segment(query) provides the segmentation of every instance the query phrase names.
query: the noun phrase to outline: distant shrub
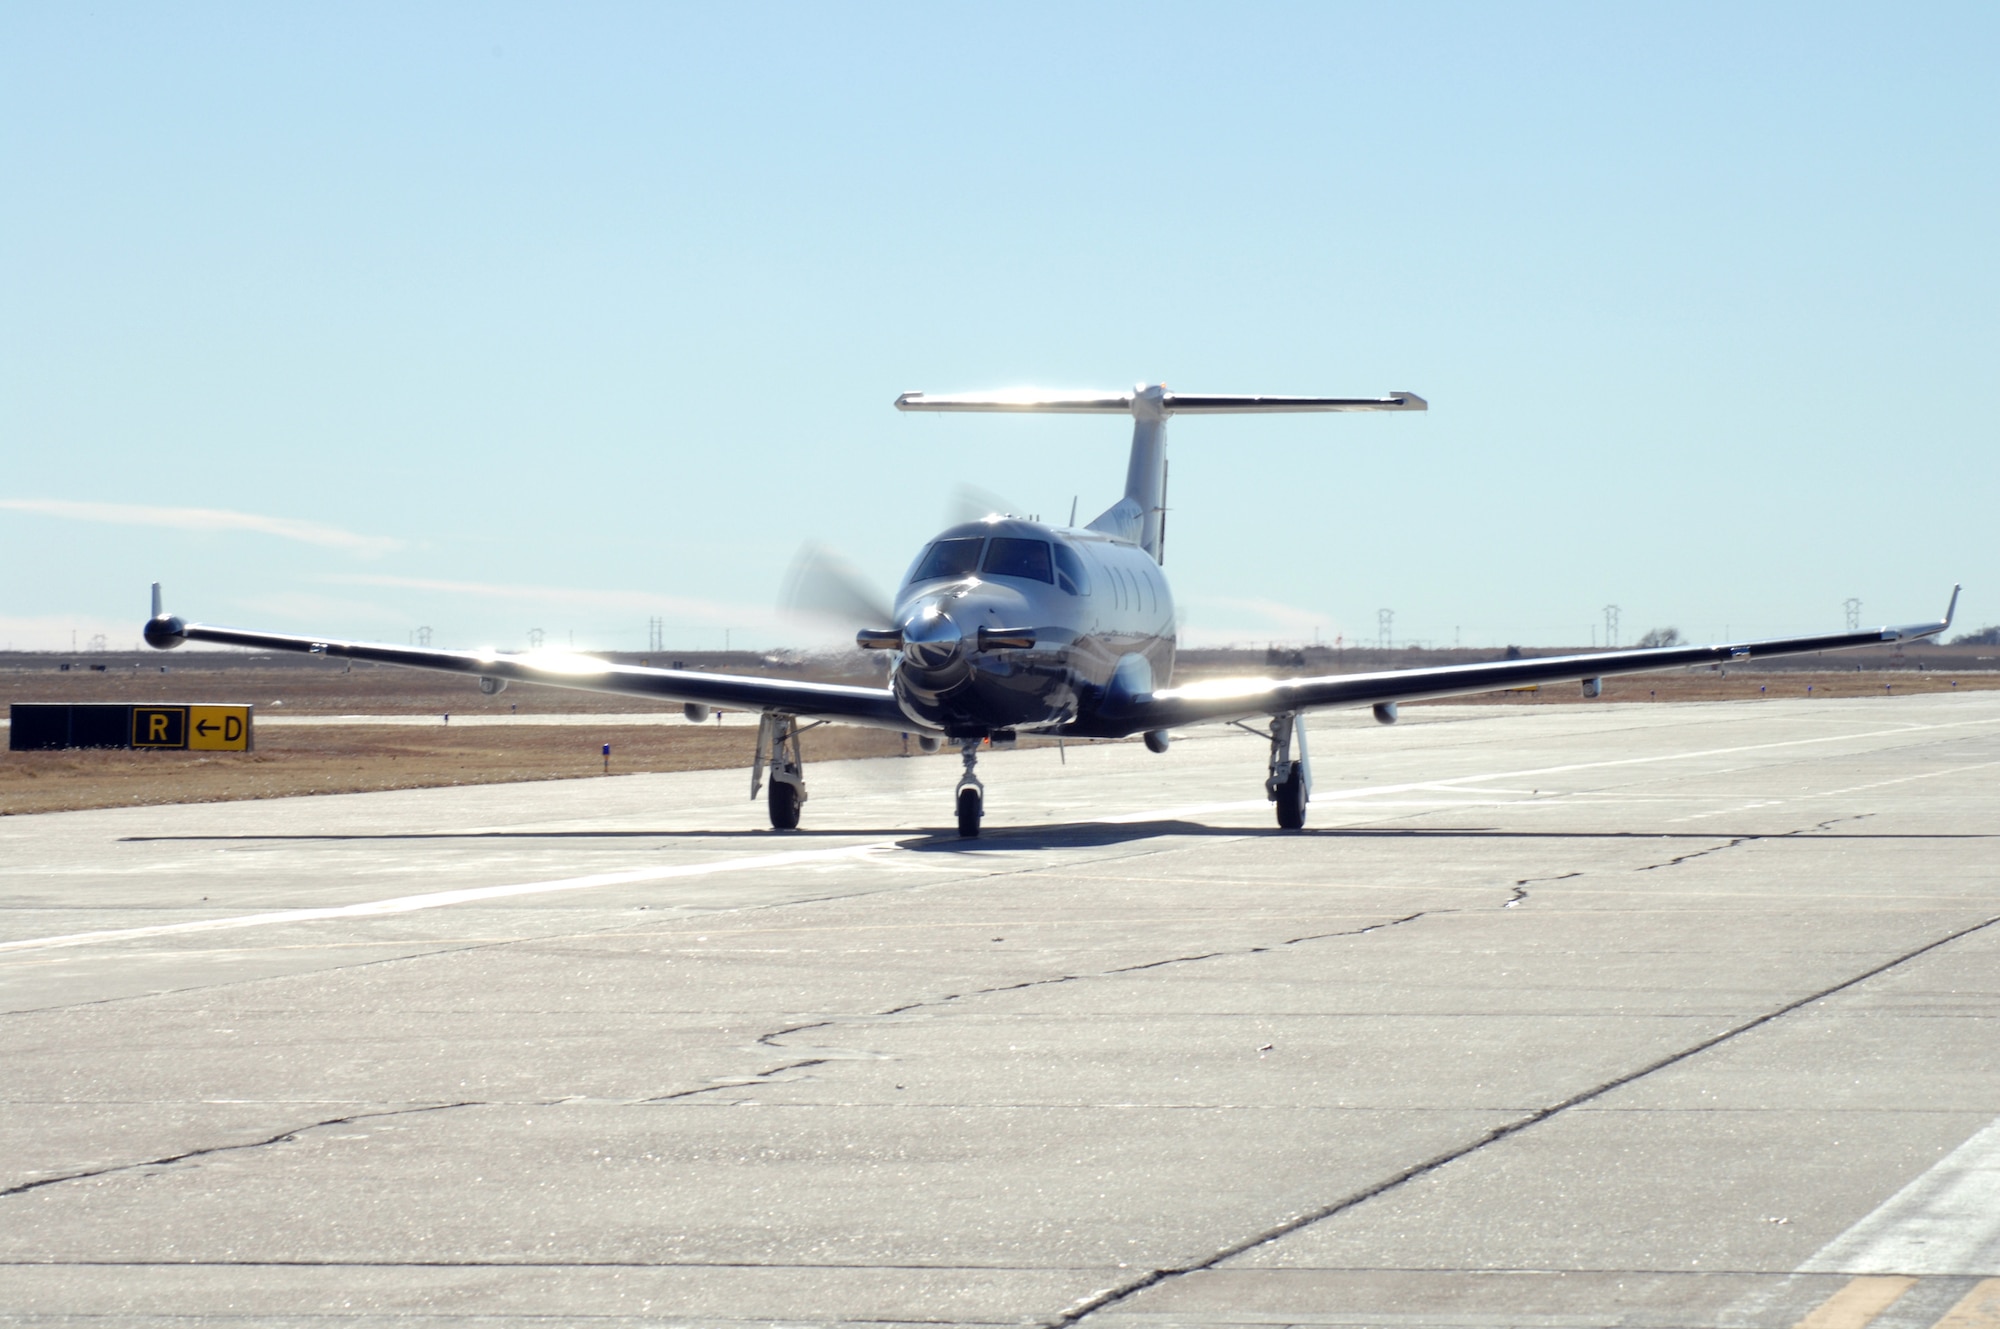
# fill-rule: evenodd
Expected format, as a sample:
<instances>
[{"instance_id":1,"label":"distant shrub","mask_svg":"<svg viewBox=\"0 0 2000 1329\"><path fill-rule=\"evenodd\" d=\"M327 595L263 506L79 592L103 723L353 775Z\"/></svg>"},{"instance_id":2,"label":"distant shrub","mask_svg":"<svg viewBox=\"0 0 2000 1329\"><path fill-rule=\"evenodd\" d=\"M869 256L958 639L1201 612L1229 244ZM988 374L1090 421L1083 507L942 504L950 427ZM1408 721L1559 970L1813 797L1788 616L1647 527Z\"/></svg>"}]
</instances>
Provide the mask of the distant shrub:
<instances>
[{"instance_id":1,"label":"distant shrub","mask_svg":"<svg viewBox=\"0 0 2000 1329\"><path fill-rule=\"evenodd\" d=\"M1953 639L1949 644L1954 645L2000 645L2000 625L1986 626L1975 633L1963 634Z\"/></svg>"},{"instance_id":2,"label":"distant shrub","mask_svg":"<svg viewBox=\"0 0 2000 1329\"><path fill-rule=\"evenodd\" d=\"M1641 637L1636 644L1640 649L1676 646L1683 640L1677 626L1651 629Z\"/></svg>"}]
</instances>

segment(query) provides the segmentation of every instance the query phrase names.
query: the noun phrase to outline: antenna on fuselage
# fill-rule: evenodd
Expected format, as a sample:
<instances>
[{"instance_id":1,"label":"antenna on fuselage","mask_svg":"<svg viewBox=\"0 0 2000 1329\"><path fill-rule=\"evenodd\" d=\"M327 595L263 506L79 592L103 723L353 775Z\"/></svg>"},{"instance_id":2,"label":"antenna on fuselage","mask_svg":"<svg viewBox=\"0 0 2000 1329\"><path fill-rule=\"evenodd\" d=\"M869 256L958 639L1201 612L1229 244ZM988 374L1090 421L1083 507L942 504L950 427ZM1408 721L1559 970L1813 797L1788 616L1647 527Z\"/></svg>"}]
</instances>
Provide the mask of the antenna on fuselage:
<instances>
[{"instance_id":1,"label":"antenna on fuselage","mask_svg":"<svg viewBox=\"0 0 2000 1329\"><path fill-rule=\"evenodd\" d=\"M1378 398L1257 396L1172 393L1162 384L1141 385L1127 392L1069 391L1024 388L987 393L933 395L909 391L896 398L896 408L903 411L1131 414L1135 424L1124 496L1087 527L1139 545L1158 562L1162 555L1166 484L1165 423L1172 414L1229 414L1427 410L1427 401L1415 393L1401 392Z\"/></svg>"}]
</instances>

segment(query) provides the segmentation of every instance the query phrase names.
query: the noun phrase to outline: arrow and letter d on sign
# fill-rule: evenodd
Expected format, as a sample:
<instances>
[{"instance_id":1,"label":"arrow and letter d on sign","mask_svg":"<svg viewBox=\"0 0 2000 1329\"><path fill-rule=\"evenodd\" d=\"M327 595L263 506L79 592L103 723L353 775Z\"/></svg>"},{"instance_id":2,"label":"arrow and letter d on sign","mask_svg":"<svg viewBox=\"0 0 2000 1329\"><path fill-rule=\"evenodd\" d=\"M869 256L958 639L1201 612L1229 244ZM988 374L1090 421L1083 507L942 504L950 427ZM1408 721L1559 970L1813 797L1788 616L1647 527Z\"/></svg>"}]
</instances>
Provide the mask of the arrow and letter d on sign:
<instances>
[{"instance_id":1,"label":"arrow and letter d on sign","mask_svg":"<svg viewBox=\"0 0 2000 1329\"><path fill-rule=\"evenodd\" d=\"M251 708L247 705L197 705L188 707L188 749L193 750L226 751L249 751L252 745Z\"/></svg>"}]
</instances>

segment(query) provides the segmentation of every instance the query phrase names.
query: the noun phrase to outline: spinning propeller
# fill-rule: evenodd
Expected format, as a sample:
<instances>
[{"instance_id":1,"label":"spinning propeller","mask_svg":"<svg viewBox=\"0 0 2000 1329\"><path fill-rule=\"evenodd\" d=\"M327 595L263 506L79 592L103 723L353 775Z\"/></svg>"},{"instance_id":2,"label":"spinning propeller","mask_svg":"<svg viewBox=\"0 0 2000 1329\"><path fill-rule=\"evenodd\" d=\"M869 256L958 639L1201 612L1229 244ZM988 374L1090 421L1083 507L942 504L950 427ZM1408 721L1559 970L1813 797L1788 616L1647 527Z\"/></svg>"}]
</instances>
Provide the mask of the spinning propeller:
<instances>
[{"instance_id":1,"label":"spinning propeller","mask_svg":"<svg viewBox=\"0 0 2000 1329\"><path fill-rule=\"evenodd\" d=\"M837 626L845 632L880 632L893 622L893 613L887 598L852 562L825 546L810 542L801 547L789 570L781 597L781 607L788 616L826 626ZM900 639L900 633L888 627L890 633Z\"/></svg>"}]
</instances>

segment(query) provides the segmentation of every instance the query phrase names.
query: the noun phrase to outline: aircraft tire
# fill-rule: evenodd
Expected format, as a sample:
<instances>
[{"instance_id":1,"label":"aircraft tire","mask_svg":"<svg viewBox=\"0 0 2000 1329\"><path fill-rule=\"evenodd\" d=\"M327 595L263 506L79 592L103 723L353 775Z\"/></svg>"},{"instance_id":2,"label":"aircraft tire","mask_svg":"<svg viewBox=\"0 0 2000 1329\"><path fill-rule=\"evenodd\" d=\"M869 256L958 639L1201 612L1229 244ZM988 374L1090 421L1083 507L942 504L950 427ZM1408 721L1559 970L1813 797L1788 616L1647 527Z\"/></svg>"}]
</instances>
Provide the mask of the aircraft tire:
<instances>
[{"instance_id":1,"label":"aircraft tire","mask_svg":"<svg viewBox=\"0 0 2000 1329\"><path fill-rule=\"evenodd\" d=\"M1306 794L1302 770L1295 766L1293 771L1284 783L1278 786L1276 799L1277 821L1280 828L1286 830L1302 830L1306 819Z\"/></svg>"},{"instance_id":2,"label":"aircraft tire","mask_svg":"<svg viewBox=\"0 0 2000 1329\"><path fill-rule=\"evenodd\" d=\"M983 809L982 791L973 787L965 787L958 791L956 801L957 823L961 838L975 838L979 836Z\"/></svg>"},{"instance_id":3,"label":"aircraft tire","mask_svg":"<svg viewBox=\"0 0 2000 1329\"><path fill-rule=\"evenodd\" d=\"M771 826L775 830L795 830L799 826L801 801L798 786L782 781L773 780L769 786L768 803Z\"/></svg>"}]
</instances>

